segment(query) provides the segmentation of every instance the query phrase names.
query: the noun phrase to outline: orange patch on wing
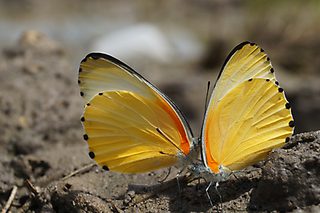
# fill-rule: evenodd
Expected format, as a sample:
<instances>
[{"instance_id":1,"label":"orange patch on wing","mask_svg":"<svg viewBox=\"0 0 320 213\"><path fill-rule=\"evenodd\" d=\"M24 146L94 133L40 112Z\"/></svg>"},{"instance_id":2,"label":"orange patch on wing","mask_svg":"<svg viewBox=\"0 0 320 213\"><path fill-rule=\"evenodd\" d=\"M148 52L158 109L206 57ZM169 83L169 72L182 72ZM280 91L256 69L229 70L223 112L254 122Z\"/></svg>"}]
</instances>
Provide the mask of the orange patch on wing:
<instances>
[{"instance_id":1,"label":"orange patch on wing","mask_svg":"<svg viewBox=\"0 0 320 213\"><path fill-rule=\"evenodd\" d=\"M170 105L165 101L164 101L162 97L159 98L160 101L158 102L162 109L163 109L169 114L171 118L174 122L179 132L180 140L180 145L183 152L186 156L190 151L190 144L188 139L184 128L181 121L178 116L174 111Z\"/></svg>"},{"instance_id":2,"label":"orange patch on wing","mask_svg":"<svg viewBox=\"0 0 320 213\"><path fill-rule=\"evenodd\" d=\"M208 114L208 118L205 131L205 150L207 163L211 170L216 174L220 173L219 172L219 167L218 162L217 162L213 159L211 154L210 145L208 145L212 142L209 142L209 128L211 120L209 115Z\"/></svg>"}]
</instances>

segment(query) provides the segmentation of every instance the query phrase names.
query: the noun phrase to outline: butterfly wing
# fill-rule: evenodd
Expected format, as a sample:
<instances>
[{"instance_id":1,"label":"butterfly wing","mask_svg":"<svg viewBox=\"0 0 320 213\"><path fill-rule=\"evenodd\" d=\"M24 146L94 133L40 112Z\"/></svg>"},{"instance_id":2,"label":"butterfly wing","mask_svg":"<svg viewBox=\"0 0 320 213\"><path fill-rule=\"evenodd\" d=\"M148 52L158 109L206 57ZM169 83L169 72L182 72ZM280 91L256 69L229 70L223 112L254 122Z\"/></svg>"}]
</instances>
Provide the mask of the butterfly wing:
<instances>
[{"instance_id":1,"label":"butterfly wing","mask_svg":"<svg viewBox=\"0 0 320 213\"><path fill-rule=\"evenodd\" d=\"M142 95L149 98L154 96L154 88L150 87L149 83L141 76L131 68L122 62L113 57L112 56L100 53L90 53L83 59L80 65L79 72L79 81L80 93L87 103L97 94L102 91L119 91L117 90L131 91Z\"/></svg>"},{"instance_id":2,"label":"butterfly wing","mask_svg":"<svg viewBox=\"0 0 320 213\"><path fill-rule=\"evenodd\" d=\"M214 108L225 95L235 87L241 83L252 78L261 78L268 79L271 81L276 82L274 74L274 70L272 66L269 58L264 51L264 50L254 43L248 42L243 42L234 48L228 56L219 74L218 79L216 82L214 91L212 94L209 108Z\"/></svg>"},{"instance_id":3,"label":"butterfly wing","mask_svg":"<svg viewBox=\"0 0 320 213\"><path fill-rule=\"evenodd\" d=\"M208 110L207 110L202 133L202 141L204 162L206 166L210 168L212 172L219 173L219 166L221 165L233 171L242 169L265 158L270 151L275 148L280 147L284 144L288 137L292 135L294 125L292 116L290 106L286 99L282 88L277 85L273 74L268 67L271 66L269 60L264 60L255 70L251 70L252 66L243 64L255 64L262 57L260 50L255 57L251 57L252 53L249 49L256 51L255 45L248 43L242 46L246 48L242 51L238 49L231 54L230 61L227 61L220 78L225 80L218 80L212 95ZM238 72L243 73L236 78ZM242 69L246 67L251 69ZM234 80L228 80L228 77ZM225 88L226 92L221 88ZM263 69L260 67L267 67Z\"/></svg>"},{"instance_id":4,"label":"butterfly wing","mask_svg":"<svg viewBox=\"0 0 320 213\"><path fill-rule=\"evenodd\" d=\"M192 133L186 121L176 106L163 94L159 90L128 66L116 59L107 55L94 53L89 55L81 62L79 76L79 82L81 93L87 103L83 116L81 119L86 133L83 138L88 142L89 150L89 156L106 169L126 173L137 173L146 172L173 165L178 162L181 156L183 157L187 155L192 147Z\"/></svg>"}]
</instances>

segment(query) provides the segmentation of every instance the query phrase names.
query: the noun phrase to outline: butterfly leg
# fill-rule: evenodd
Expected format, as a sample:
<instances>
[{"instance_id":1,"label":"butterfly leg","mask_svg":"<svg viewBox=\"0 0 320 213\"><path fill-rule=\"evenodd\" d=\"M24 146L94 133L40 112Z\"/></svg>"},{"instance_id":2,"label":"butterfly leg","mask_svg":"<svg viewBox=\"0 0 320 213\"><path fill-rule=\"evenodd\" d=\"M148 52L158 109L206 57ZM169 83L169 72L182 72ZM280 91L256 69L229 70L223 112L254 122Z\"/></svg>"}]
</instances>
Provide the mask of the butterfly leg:
<instances>
[{"instance_id":1,"label":"butterfly leg","mask_svg":"<svg viewBox=\"0 0 320 213\"><path fill-rule=\"evenodd\" d=\"M176 177L178 189L179 191L179 195L181 191L181 189L179 179L179 177L181 173L181 171L178 173L177 173Z\"/></svg>"},{"instance_id":2,"label":"butterfly leg","mask_svg":"<svg viewBox=\"0 0 320 213\"><path fill-rule=\"evenodd\" d=\"M215 187L215 189L219 197L220 201L220 207L222 210L222 197L218 189L219 183L220 182L216 182Z\"/></svg>"},{"instance_id":3,"label":"butterfly leg","mask_svg":"<svg viewBox=\"0 0 320 213\"><path fill-rule=\"evenodd\" d=\"M198 182L196 186L196 189L199 190L201 182L201 178L198 178Z\"/></svg>"},{"instance_id":4,"label":"butterfly leg","mask_svg":"<svg viewBox=\"0 0 320 213\"><path fill-rule=\"evenodd\" d=\"M239 179L236 175L235 172L233 172L230 174L234 176L236 180L240 180Z\"/></svg>"},{"instance_id":5,"label":"butterfly leg","mask_svg":"<svg viewBox=\"0 0 320 213\"><path fill-rule=\"evenodd\" d=\"M167 179L171 173L171 167L169 167L167 175L161 180L158 180L159 183L162 183L167 180Z\"/></svg>"},{"instance_id":6,"label":"butterfly leg","mask_svg":"<svg viewBox=\"0 0 320 213\"><path fill-rule=\"evenodd\" d=\"M206 194L209 200L212 207L214 207L213 203L212 202L211 198L208 191L209 191L210 186L211 188L212 182L210 182L206 189Z\"/></svg>"}]
</instances>

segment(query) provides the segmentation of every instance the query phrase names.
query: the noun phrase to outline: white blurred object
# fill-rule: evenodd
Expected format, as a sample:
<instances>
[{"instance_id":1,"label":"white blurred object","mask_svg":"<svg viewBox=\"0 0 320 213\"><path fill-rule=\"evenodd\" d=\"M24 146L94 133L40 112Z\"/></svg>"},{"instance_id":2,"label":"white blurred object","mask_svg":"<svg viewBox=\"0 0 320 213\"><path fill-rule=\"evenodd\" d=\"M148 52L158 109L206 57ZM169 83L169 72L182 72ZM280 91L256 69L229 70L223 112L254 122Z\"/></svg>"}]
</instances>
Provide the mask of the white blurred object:
<instances>
[{"instance_id":1,"label":"white blurred object","mask_svg":"<svg viewBox=\"0 0 320 213\"><path fill-rule=\"evenodd\" d=\"M101 52L109 54L119 59L129 61L135 59L147 58L162 63L169 63L173 61L181 62L188 61L195 61L199 59L203 52L203 48L199 41L192 36L190 32L186 32L181 30L176 30L165 33L155 26L150 24L138 24L115 31L101 37L95 40L90 49L90 51Z\"/></svg>"}]
</instances>

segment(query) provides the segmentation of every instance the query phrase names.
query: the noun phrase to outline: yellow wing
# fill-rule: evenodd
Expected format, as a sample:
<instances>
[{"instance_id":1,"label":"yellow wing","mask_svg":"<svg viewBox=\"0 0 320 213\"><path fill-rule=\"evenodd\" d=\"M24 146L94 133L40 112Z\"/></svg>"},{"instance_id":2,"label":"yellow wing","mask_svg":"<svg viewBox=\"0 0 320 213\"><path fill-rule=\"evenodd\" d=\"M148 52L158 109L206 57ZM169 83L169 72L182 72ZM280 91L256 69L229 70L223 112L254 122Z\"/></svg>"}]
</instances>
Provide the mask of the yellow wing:
<instances>
[{"instance_id":1,"label":"yellow wing","mask_svg":"<svg viewBox=\"0 0 320 213\"><path fill-rule=\"evenodd\" d=\"M292 134L294 125L290 107L284 95L283 89L279 87L267 79L251 79L240 84L227 94L220 102L215 109L210 109L207 118L204 132L205 160L206 164L213 172L218 173L218 167L221 165L233 171L240 170L265 158L270 151L275 148L281 147Z\"/></svg>"},{"instance_id":2,"label":"yellow wing","mask_svg":"<svg viewBox=\"0 0 320 213\"><path fill-rule=\"evenodd\" d=\"M146 97L150 98L154 98L155 94L154 89L150 88L149 83L141 76L131 68L122 62L116 59L111 56L99 53L90 53L83 59L80 65L79 72L79 77L78 81L80 88L80 95L85 99L86 103L90 101L97 94L102 91L116 91L120 90L129 91L135 92Z\"/></svg>"},{"instance_id":3,"label":"yellow wing","mask_svg":"<svg viewBox=\"0 0 320 213\"><path fill-rule=\"evenodd\" d=\"M83 116L81 120L86 133L83 138L88 142L89 150L89 156L105 169L115 171L126 173L137 173L146 172L173 165L188 154L192 148L192 134L190 129L177 107L164 95L156 88L128 66L108 55L100 54L90 54L81 62L79 76L79 81L81 94L88 103L85 108Z\"/></svg>"},{"instance_id":4,"label":"yellow wing","mask_svg":"<svg viewBox=\"0 0 320 213\"><path fill-rule=\"evenodd\" d=\"M219 74L217 82L216 82L214 91L211 96L211 99L209 108L214 108L225 95L230 91L241 83L252 78L261 78L268 79L273 82L277 83L274 74L274 70L272 66L269 58L264 51L264 50L254 43L248 42L243 42L234 48L228 56Z\"/></svg>"},{"instance_id":5,"label":"yellow wing","mask_svg":"<svg viewBox=\"0 0 320 213\"><path fill-rule=\"evenodd\" d=\"M273 149L282 146L288 138L293 132L294 125L289 103L284 96L283 89L278 86L270 60L261 48L253 43L247 42L243 42L233 49L227 58L220 73L210 100L202 127L202 152L205 165L210 168L212 172L219 173L219 166L223 166L228 168L233 171L242 169L252 164L265 158L268 153Z\"/></svg>"}]
</instances>

